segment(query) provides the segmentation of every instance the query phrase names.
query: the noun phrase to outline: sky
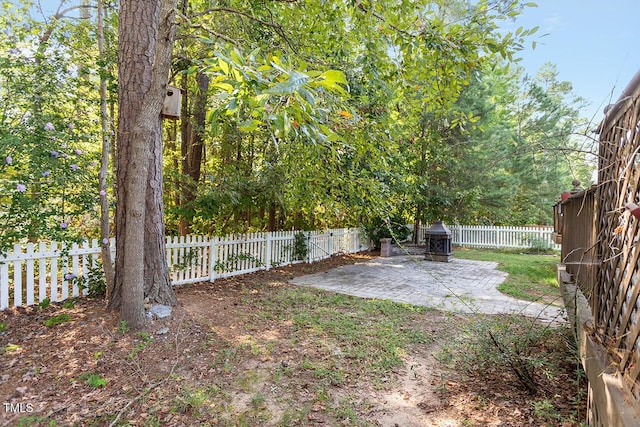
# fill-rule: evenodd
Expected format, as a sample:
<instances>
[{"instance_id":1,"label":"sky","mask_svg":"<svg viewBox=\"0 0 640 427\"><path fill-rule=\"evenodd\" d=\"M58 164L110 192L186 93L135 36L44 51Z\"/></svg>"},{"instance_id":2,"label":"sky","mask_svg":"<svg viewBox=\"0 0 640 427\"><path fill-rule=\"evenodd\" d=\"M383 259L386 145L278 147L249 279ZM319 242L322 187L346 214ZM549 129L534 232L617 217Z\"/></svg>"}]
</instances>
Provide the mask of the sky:
<instances>
[{"instance_id":1,"label":"sky","mask_svg":"<svg viewBox=\"0 0 640 427\"><path fill-rule=\"evenodd\" d=\"M513 29L521 26L526 28L541 27L531 39L537 42L536 48L532 50L530 41L526 49L520 53L522 65L528 74L535 75L542 65L548 62L556 64L560 80L572 82L575 93L591 103L583 112L586 117L598 123L604 117L603 108L607 105L616 102L633 77L640 69L640 26L637 21L640 16L640 0L530 0L538 4L537 8L526 8L513 25Z\"/></svg>"}]
</instances>

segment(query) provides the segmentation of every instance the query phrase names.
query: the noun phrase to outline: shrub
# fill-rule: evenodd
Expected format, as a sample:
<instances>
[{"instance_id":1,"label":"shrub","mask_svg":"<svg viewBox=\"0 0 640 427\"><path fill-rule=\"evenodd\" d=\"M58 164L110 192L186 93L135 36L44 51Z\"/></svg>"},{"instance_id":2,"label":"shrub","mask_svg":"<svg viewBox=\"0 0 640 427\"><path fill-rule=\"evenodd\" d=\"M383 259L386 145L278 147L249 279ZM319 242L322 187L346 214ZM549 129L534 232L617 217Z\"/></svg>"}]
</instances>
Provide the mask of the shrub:
<instances>
[{"instance_id":1,"label":"shrub","mask_svg":"<svg viewBox=\"0 0 640 427\"><path fill-rule=\"evenodd\" d=\"M391 238L394 243L404 242L407 239L411 232L402 219L398 218L388 219L376 218L367 223L365 223L362 228L365 233L372 241L376 248L380 248L380 240L383 238Z\"/></svg>"}]
</instances>

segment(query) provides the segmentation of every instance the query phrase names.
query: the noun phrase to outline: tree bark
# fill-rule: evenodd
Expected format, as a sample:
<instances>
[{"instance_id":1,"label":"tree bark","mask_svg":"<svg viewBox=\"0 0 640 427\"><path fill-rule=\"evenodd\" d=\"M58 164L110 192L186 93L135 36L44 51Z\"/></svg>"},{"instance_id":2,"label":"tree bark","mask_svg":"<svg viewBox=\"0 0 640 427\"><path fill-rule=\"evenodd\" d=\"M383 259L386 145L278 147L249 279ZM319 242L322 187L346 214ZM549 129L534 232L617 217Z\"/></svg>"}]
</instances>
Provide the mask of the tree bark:
<instances>
[{"instance_id":1,"label":"tree bark","mask_svg":"<svg viewBox=\"0 0 640 427\"><path fill-rule=\"evenodd\" d=\"M193 209L193 203L196 197L197 187L201 177L201 169L203 154L204 135L206 123L206 116L207 98L209 86L209 77L204 73L197 73L196 80L198 91L195 96L193 107L193 111L183 111L182 146L182 173L185 177L182 182L181 206L185 209ZM191 215L185 217L183 213L179 220L179 231L180 235L185 235L190 233L190 223ZM186 87L186 79L182 81Z\"/></svg>"},{"instance_id":2,"label":"tree bark","mask_svg":"<svg viewBox=\"0 0 640 427\"><path fill-rule=\"evenodd\" d=\"M165 228L164 215L162 157L162 129L160 121L160 126L154 127L151 144L151 154L148 172L148 183L146 195L146 208L144 242L144 297L151 303L156 303L168 305L176 305L177 303L171 284L166 256Z\"/></svg>"},{"instance_id":3,"label":"tree bark","mask_svg":"<svg viewBox=\"0 0 640 427\"><path fill-rule=\"evenodd\" d=\"M183 73L182 80L182 86L181 123L180 134L181 132L180 159L181 172L183 175L188 168L187 154L188 152L188 144L190 140L190 135L191 109L189 104L190 100L189 93L189 76ZM177 197L178 201L177 205L182 209L178 222L178 234L182 237L190 233L189 220L184 216L185 198L185 189L188 184L183 176L178 179L178 193ZM183 4L183 14L185 9Z\"/></svg>"},{"instance_id":4,"label":"tree bark","mask_svg":"<svg viewBox=\"0 0 640 427\"><path fill-rule=\"evenodd\" d=\"M168 272L164 254L164 228L162 204L162 179L161 175L162 131L161 110L165 96L175 30L173 25L175 0L154 0L141 2L133 0L120 0L118 62L119 66L117 176L116 241L116 261L115 284L109 304L110 309L119 309L121 317L132 329L138 329L145 324L144 303L144 290L157 287L156 295L173 295L168 278ZM145 286L145 278L152 282L154 286Z\"/></svg>"},{"instance_id":5,"label":"tree bark","mask_svg":"<svg viewBox=\"0 0 640 427\"><path fill-rule=\"evenodd\" d=\"M107 192L107 176L109 165L109 158L111 142L109 125L110 119L108 108L107 89L107 82L102 76L100 79L100 103L102 135L102 141L101 164L99 174L100 202L101 255L106 284L106 297L109 301L113 289L115 276L110 246L108 242L110 235L110 223L109 206ZM102 0L98 0L97 18L98 44L100 58L104 59L105 52L104 43L104 37L103 16L104 10Z\"/></svg>"}]
</instances>

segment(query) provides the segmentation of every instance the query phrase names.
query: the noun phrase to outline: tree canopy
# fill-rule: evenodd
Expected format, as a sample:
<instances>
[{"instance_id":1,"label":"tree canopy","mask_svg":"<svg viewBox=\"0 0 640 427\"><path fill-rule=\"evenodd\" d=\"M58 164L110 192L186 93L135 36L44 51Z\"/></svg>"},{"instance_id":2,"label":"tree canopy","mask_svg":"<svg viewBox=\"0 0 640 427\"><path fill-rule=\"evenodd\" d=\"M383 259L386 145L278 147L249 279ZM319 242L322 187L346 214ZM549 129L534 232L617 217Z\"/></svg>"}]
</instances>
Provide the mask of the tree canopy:
<instances>
[{"instance_id":1,"label":"tree canopy","mask_svg":"<svg viewBox=\"0 0 640 427\"><path fill-rule=\"evenodd\" d=\"M531 42L536 28L505 31L501 25L534 3L508 0L332 1L212 2L179 0L169 82L183 91L180 121L164 120L164 204L167 233L225 233L296 227L367 226L386 219L404 223L440 220L473 224L538 224L550 222L552 202L578 178L587 186L591 180L590 147L582 147L580 109L583 104L550 63L534 76L526 75L515 61L524 44ZM2 249L21 239L68 239L99 236L98 212L101 193L116 194L113 160L105 191L97 185L101 145L100 78L107 83L106 131L114 135L117 121L117 12L116 5L104 3L104 55L97 54L96 2L62 2L55 16L42 16L29 0L21 4L3 2L0 71L0 171L0 212Z\"/></svg>"}]
</instances>

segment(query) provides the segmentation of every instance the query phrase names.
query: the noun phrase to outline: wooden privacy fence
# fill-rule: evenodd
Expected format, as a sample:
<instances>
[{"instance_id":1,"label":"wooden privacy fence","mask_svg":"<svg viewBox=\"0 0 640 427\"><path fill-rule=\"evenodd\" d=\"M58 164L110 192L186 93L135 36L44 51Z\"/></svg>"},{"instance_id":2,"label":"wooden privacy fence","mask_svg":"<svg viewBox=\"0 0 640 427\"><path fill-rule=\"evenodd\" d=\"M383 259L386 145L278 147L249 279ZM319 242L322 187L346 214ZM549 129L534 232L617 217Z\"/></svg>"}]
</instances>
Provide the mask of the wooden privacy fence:
<instances>
[{"instance_id":1,"label":"wooden privacy fence","mask_svg":"<svg viewBox=\"0 0 640 427\"><path fill-rule=\"evenodd\" d=\"M617 103L606 111L606 116L598 128L599 138L598 182L597 187L575 195L558 206L562 217L558 223L562 224L563 262L559 267L559 278L568 312L574 326L579 344L580 355L589 381L589 398L588 423L592 426L640 426L640 216L634 217L626 207L628 203L640 204L640 71L625 90ZM590 218L585 213L590 211L594 212Z\"/></svg>"},{"instance_id":2,"label":"wooden privacy fence","mask_svg":"<svg viewBox=\"0 0 640 427\"><path fill-rule=\"evenodd\" d=\"M546 248L560 250L561 246L555 243L552 238L553 232L553 227L540 226L528 227L473 226L459 225L447 225L452 234L452 244L461 246L489 248ZM419 242L425 242L425 233L429 226L421 226L419 237Z\"/></svg>"},{"instance_id":3,"label":"wooden privacy fence","mask_svg":"<svg viewBox=\"0 0 640 427\"><path fill-rule=\"evenodd\" d=\"M255 233L222 237L196 236L167 237L166 256L173 285L210 281L223 277L243 274L304 261L315 262L337 254L355 253L370 248L367 240L359 229L332 229L321 231L287 231ZM97 240L69 245L56 242L20 245L15 245L12 252L0 257L0 310L27 305L38 304L46 299L55 302L87 294L87 289L81 284L89 281L93 272L101 274L99 265L101 248ZM111 239L110 248L115 256L115 240Z\"/></svg>"},{"instance_id":4,"label":"wooden privacy fence","mask_svg":"<svg viewBox=\"0 0 640 427\"><path fill-rule=\"evenodd\" d=\"M554 206L554 228L556 241L562 242L561 259L567 273L571 274L585 296L590 297L596 278L596 273L599 263L596 245L597 238L596 233L596 210L597 206L595 194L598 186L593 186L585 191L575 192Z\"/></svg>"},{"instance_id":5,"label":"wooden privacy fence","mask_svg":"<svg viewBox=\"0 0 640 427\"><path fill-rule=\"evenodd\" d=\"M599 184L596 197L599 202L597 221L598 250L601 263L591 301L596 326L600 329L610 360L617 368L618 373L628 387L634 405L638 406L640 395L640 284L638 278L640 271L638 240L640 233L640 221L623 208L630 202L640 203L640 137L640 71L618 101L608 112L600 128L599 163L598 178ZM596 423L604 408L595 408Z\"/></svg>"}]
</instances>

